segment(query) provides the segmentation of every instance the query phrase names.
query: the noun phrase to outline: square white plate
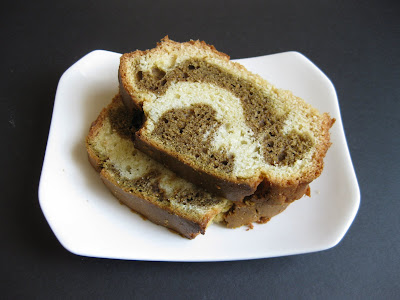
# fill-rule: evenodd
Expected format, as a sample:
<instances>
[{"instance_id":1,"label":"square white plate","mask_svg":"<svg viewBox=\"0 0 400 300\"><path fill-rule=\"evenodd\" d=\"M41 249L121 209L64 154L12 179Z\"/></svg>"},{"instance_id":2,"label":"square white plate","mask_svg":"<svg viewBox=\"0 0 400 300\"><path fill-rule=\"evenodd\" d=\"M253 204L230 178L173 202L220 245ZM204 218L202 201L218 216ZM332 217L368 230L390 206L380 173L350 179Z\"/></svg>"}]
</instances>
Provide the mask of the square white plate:
<instances>
[{"instance_id":1,"label":"square white plate","mask_svg":"<svg viewBox=\"0 0 400 300\"><path fill-rule=\"evenodd\" d=\"M356 215L360 200L360 193L345 138L335 89L330 81L316 66L300 53L292 52L238 60L250 70L262 76L278 87L291 90L294 94L303 98L322 112L328 112L337 120L331 131L333 145L325 158L325 168L321 176L311 184L311 198L305 197L289 206L287 210L264 225L256 225L251 231L246 228L228 229L218 225L211 225L204 236L199 236L193 240L188 240L163 228L143 219L118 202L102 183L98 175L89 164L85 148L85 139L91 123L118 91L117 73L120 54L99 50L89 53L69 68L60 79L56 95L52 120L39 188L39 201L47 221L61 244L72 253L85 256L121 259L165 261L224 261L263 258L297 254L323 250L334 246L342 239Z\"/></svg>"}]
</instances>

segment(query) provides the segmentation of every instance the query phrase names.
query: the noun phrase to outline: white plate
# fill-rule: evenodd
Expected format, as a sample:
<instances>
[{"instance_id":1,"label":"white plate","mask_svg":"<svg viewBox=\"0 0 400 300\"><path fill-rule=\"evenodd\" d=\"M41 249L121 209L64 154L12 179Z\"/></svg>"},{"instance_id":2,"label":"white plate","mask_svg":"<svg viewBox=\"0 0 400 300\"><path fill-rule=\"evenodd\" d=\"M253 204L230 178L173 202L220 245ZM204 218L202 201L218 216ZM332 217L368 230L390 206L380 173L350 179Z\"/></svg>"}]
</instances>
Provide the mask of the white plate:
<instances>
[{"instance_id":1,"label":"white plate","mask_svg":"<svg viewBox=\"0 0 400 300\"><path fill-rule=\"evenodd\" d=\"M91 123L118 91L117 73L120 54L104 51L93 51L71 66L62 76L57 89L52 120L39 188L40 205L49 224L61 244L72 253L85 256L121 259L167 261L224 261L273 257L311 252L327 249L334 246L342 239L356 215L360 200L360 193L345 138L335 89L330 81L313 63L297 52L291 52L238 60L252 71L259 74L280 88L289 89L322 111L337 119L331 131L333 144L325 158L325 168L321 176L311 184L312 195L295 202L283 213L275 217L266 225L257 225L250 231L245 227L233 230L217 225L210 226L205 235L190 241L164 228L143 219L118 202L105 187L87 159L84 141Z\"/></svg>"}]
</instances>

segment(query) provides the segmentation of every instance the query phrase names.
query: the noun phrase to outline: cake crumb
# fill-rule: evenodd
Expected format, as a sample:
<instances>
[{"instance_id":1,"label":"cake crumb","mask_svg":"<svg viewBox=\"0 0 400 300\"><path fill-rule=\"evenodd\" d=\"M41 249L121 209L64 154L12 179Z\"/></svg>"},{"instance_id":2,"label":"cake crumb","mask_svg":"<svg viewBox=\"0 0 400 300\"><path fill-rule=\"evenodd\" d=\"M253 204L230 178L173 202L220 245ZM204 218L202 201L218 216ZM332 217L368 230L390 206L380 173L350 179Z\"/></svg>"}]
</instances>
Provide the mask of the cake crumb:
<instances>
[{"instance_id":1,"label":"cake crumb","mask_svg":"<svg viewBox=\"0 0 400 300\"><path fill-rule=\"evenodd\" d=\"M254 228L254 225L251 223L247 225L249 227L245 230L248 231Z\"/></svg>"}]
</instances>

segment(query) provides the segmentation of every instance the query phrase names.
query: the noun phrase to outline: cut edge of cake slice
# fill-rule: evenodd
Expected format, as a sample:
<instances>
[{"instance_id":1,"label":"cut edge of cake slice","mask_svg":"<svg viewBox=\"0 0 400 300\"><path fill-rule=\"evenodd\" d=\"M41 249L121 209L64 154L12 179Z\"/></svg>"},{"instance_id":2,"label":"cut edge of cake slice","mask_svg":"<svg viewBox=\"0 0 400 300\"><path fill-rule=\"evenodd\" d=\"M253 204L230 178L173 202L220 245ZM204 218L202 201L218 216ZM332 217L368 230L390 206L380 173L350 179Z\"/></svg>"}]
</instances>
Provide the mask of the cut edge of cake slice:
<instances>
[{"instance_id":1,"label":"cut edge of cake slice","mask_svg":"<svg viewBox=\"0 0 400 300\"><path fill-rule=\"evenodd\" d=\"M181 176L211 192L233 201L242 201L245 197L256 193L260 186L268 186L274 191L287 188L295 190L300 186L307 185L319 176L323 169L323 159L331 144L329 130L335 121L326 113L321 113L303 100L290 92L277 88L259 76L248 71L242 65L230 61L228 56L202 41L193 41L178 43L166 37L153 49L128 53L121 56L119 71L120 92L125 105L130 109L137 109L143 111L143 124L136 134L136 141L137 148L159 161Z\"/></svg>"}]
</instances>

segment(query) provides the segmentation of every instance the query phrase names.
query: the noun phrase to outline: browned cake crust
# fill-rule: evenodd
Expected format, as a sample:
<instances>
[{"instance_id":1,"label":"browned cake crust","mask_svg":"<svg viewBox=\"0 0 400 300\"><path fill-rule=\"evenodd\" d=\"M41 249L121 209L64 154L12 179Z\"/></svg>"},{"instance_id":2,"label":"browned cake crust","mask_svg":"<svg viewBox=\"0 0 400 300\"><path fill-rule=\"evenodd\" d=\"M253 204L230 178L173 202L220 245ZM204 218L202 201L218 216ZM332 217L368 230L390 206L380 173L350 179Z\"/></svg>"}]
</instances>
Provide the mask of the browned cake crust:
<instances>
[{"instance_id":1,"label":"browned cake crust","mask_svg":"<svg viewBox=\"0 0 400 300\"><path fill-rule=\"evenodd\" d=\"M208 224L207 222L199 223L189 220L170 211L164 208L162 208L148 201L141 196L138 196L129 191L123 190L113 178L107 178L107 173L100 173L101 178L104 183L117 199L130 208L144 216L155 224L163 226L173 230L185 237L189 239L193 239L199 234L205 234L205 231Z\"/></svg>"},{"instance_id":2,"label":"browned cake crust","mask_svg":"<svg viewBox=\"0 0 400 300\"><path fill-rule=\"evenodd\" d=\"M252 195L244 198L243 202L234 202L234 204L228 212L224 215L224 219L228 228L234 228L239 227L245 224L249 225L253 223L258 223L262 224L266 223L274 216L284 211L292 202L301 198L305 195L310 196L310 188L308 184L298 185L296 188L292 187L282 188L278 187L274 187L269 184L261 183L256 192Z\"/></svg>"},{"instance_id":3,"label":"browned cake crust","mask_svg":"<svg viewBox=\"0 0 400 300\"><path fill-rule=\"evenodd\" d=\"M287 208L289 204L275 205L271 205L265 202L251 202L248 201L244 202L236 202L232 208L224 217L224 219L228 228L236 228L244 225L245 224L251 226L252 223L256 223L263 224L268 222L273 217L282 212Z\"/></svg>"}]
</instances>

